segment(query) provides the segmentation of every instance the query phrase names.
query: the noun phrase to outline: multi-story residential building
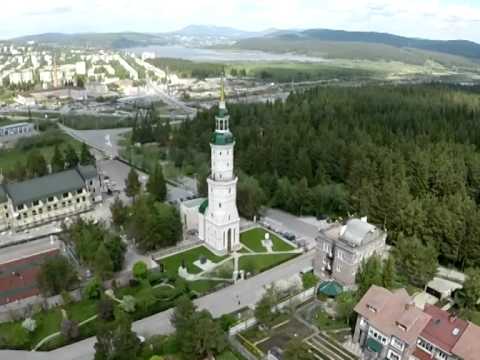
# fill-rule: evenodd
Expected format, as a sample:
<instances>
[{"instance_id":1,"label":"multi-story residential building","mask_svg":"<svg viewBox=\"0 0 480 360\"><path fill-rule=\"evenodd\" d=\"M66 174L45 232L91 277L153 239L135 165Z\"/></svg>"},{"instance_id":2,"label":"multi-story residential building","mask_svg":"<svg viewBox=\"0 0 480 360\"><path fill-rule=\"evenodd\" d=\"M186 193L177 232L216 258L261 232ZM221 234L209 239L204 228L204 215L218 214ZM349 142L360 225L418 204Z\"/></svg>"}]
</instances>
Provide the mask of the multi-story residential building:
<instances>
[{"instance_id":1,"label":"multi-story residential building","mask_svg":"<svg viewBox=\"0 0 480 360\"><path fill-rule=\"evenodd\" d=\"M357 320L354 336L354 341L359 343L362 348L367 359L408 360L415 350L418 337L431 318L413 305L410 297L404 288L393 292L377 286L372 286L356 306Z\"/></svg>"},{"instance_id":2,"label":"multi-story residential building","mask_svg":"<svg viewBox=\"0 0 480 360\"><path fill-rule=\"evenodd\" d=\"M353 340L358 343L362 349L364 358L368 360L460 360L480 360L480 327L459 318L435 306L428 305L423 311L414 305L411 298L404 288L392 291L373 285L356 306L357 320Z\"/></svg>"},{"instance_id":3,"label":"multi-story residential building","mask_svg":"<svg viewBox=\"0 0 480 360\"><path fill-rule=\"evenodd\" d=\"M1 185L0 208L4 209L0 213L0 228L17 230L36 226L90 210L95 202L101 200L100 183L95 166L78 166L76 168L12 184Z\"/></svg>"},{"instance_id":4,"label":"multi-story residential building","mask_svg":"<svg viewBox=\"0 0 480 360\"><path fill-rule=\"evenodd\" d=\"M417 341L417 348L413 355L416 359L421 360L433 359L444 360L459 359L453 353L453 349L456 344L468 327L468 322L459 318L454 315L442 310L435 306L427 305L423 311L431 317L431 319L420 335Z\"/></svg>"},{"instance_id":5,"label":"multi-story residential building","mask_svg":"<svg viewBox=\"0 0 480 360\"><path fill-rule=\"evenodd\" d=\"M27 137L33 135L35 131L34 127L35 126L31 123L22 122L20 123L11 124L0 127L0 143L4 141L8 138L17 137Z\"/></svg>"},{"instance_id":6,"label":"multi-story residential building","mask_svg":"<svg viewBox=\"0 0 480 360\"><path fill-rule=\"evenodd\" d=\"M333 224L328 228L319 232L317 239L317 252L314 261L314 267L316 272L323 277L330 277L345 285L350 286L355 284L355 280L356 274L363 260L375 254L382 255L386 247L386 232L367 222L366 218L361 219L350 219L344 224L337 223Z\"/></svg>"}]
</instances>

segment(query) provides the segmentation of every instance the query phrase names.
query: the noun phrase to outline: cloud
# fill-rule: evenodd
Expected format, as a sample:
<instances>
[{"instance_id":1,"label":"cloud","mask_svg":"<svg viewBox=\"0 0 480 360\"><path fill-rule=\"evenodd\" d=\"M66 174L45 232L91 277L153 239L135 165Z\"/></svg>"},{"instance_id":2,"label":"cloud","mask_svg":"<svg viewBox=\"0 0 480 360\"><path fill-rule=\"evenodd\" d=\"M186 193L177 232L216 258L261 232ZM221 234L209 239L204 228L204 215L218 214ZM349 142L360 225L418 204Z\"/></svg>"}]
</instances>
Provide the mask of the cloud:
<instances>
[{"instance_id":1,"label":"cloud","mask_svg":"<svg viewBox=\"0 0 480 360\"><path fill-rule=\"evenodd\" d=\"M51 9L46 10L34 11L29 11L25 13L25 15L30 16L39 16L52 15L56 15L65 14L73 11L73 8L70 6L64 6L60 7L56 7Z\"/></svg>"},{"instance_id":2,"label":"cloud","mask_svg":"<svg viewBox=\"0 0 480 360\"><path fill-rule=\"evenodd\" d=\"M171 31L190 24L209 24L235 27L247 30L260 30L268 28L325 28L387 32L408 36L442 39L463 38L480 42L480 4L473 1L459 0L268 0L132 0L84 0L73 2L69 0L21 0L19 1L6 1L2 6L2 14L9 14L0 21L0 38L46 32L112 32L129 30L143 32L154 32Z\"/></svg>"}]
</instances>

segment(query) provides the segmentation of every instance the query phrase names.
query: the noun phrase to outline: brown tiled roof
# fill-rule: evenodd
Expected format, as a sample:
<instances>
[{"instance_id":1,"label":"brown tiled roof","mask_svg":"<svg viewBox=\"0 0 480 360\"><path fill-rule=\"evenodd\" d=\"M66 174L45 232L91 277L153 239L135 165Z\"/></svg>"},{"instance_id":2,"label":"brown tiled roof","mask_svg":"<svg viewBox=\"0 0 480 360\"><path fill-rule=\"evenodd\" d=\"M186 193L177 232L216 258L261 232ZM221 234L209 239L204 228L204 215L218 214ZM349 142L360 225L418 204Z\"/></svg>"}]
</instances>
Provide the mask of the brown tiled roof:
<instances>
[{"instance_id":1,"label":"brown tiled roof","mask_svg":"<svg viewBox=\"0 0 480 360\"><path fill-rule=\"evenodd\" d=\"M417 338L430 320L430 316L411 304L411 299L405 289L400 289L393 292L378 286L373 285L355 307L355 311L366 319L375 328L386 335L391 336L395 336L411 346L415 346ZM403 329L398 325L402 325L406 329ZM371 310L372 306L376 311Z\"/></svg>"},{"instance_id":2,"label":"brown tiled roof","mask_svg":"<svg viewBox=\"0 0 480 360\"><path fill-rule=\"evenodd\" d=\"M431 316L431 320L422 332L420 336L445 351L451 353L454 346L459 340L468 325L467 321L458 318L454 318L446 311L432 305L427 305L424 310L424 312Z\"/></svg>"},{"instance_id":3,"label":"brown tiled roof","mask_svg":"<svg viewBox=\"0 0 480 360\"><path fill-rule=\"evenodd\" d=\"M453 354L465 360L476 360L480 359L480 327L473 324L469 322L468 325L462 335L453 348L452 351Z\"/></svg>"}]
</instances>

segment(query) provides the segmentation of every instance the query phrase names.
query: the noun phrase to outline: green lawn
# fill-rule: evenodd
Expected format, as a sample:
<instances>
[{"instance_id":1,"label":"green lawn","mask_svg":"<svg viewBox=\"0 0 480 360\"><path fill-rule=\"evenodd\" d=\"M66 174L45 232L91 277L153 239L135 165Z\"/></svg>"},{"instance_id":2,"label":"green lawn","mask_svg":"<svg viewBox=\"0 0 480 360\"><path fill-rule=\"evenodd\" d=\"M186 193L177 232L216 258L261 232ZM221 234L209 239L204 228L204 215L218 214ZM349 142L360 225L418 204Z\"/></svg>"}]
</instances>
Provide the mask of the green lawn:
<instances>
[{"instance_id":1,"label":"green lawn","mask_svg":"<svg viewBox=\"0 0 480 360\"><path fill-rule=\"evenodd\" d=\"M200 246L171 256L169 256L156 261L160 264L164 264L165 270L169 275L174 276L178 275L178 269L184 260L186 266L189 273L194 274L199 274L202 270L193 264L197 260L202 256L204 256L212 262L217 263L226 258L217 256L210 251L204 246Z\"/></svg>"},{"instance_id":2,"label":"green lawn","mask_svg":"<svg viewBox=\"0 0 480 360\"><path fill-rule=\"evenodd\" d=\"M239 260L239 268L245 271L253 274L257 274L267 270L297 256L297 254L266 254L264 255L260 255L242 256Z\"/></svg>"},{"instance_id":3,"label":"green lawn","mask_svg":"<svg viewBox=\"0 0 480 360\"><path fill-rule=\"evenodd\" d=\"M19 348L24 348L31 349L44 338L56 332L60 331L60 326L62 318L60 307L57 307L45 312L41 312L33 316L33 318L37 323L37 329L29 336L28 341L24 346L19 346ZM95 301L89 300L82 300L82 301L68 305L65 308L70 318L79 322L83 321L96 314L96 305ZM0 334L6 334L6 343L10 345L17 342L19 338L13 339L7 335L15 336L12 331L16 326L21 326L21 321L0 324Z\"/></svg>"},{"instance_id":4,"label":"green lawn","mask_svg":"<svg viewBox=\"0 0 480 360\"><path fill-rule=\"evenodd\" d=\"M188 284L191 290L201 294L206 293L212 290L218 286L222 286L226 283L222 281L204 280L196 280L198 281L189 282Z\"/></svg>"},{"instance_id":5,"label":"green lawn","mask_svg":"<svg viewBox=\"0 0 480 360\"><path fill-rule=\"evenodd\" d=\"M218 360L241 360L244 358L241 358L230 351L226 351L215 358Z\"/></svg>"},{"instance_id":6,"label":"green lawn","mask_svg":"<svg viewBox=\"0 0 480 360\"><path fill-rule=\"evenodd\" d=\"M286 251L291 251L295 249L293 246L284 241L274 234L261 228L255 228L240 234L240 242L253 251L258 252L265 252L268 250L262 245L262 241L265 237L265 234L268 232L272 241L273 245L273 251L279 251L277 252Z\"/></svg>"},{"instance_id":7,"label":"green lawn","mask_svg":"<svg viewBox=\"0 0 480 360\"><path fill-rule=\"evenodd\" d=\"M340 329L348 327L345 322L340 320L334 319L324 311L322 309L318 309L318 310L315 315L314 318L315 323L320 330L331 330Z\"/></svg>"}]
</instances>

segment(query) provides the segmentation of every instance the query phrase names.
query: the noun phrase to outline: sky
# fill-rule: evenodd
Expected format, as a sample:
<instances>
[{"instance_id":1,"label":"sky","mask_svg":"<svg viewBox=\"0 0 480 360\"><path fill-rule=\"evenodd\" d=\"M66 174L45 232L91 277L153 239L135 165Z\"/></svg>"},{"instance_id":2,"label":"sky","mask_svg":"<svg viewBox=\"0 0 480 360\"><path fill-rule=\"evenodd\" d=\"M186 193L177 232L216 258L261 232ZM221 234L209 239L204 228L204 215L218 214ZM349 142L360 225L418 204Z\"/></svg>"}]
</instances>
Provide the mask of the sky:
<instances>
[{"instance_id":1,"label":"sky","mask_svg":"<svg viewBox=\"0 0 480 360\"><path fill-rule=\"evenodd\" d=\"M394 33L400 35L436 39L465 39L480 42L480 0L75 0L2 0L0 8L0 39L6 39L18 36L51 32L75 33L80 32L114 32L125 31L148 32L164 32L177 30L187 25L194 24L229 26L245 30L263 30L269 28L290 29L322 28L361 31L374 31Z\"/></svg>"}]
</instances>

